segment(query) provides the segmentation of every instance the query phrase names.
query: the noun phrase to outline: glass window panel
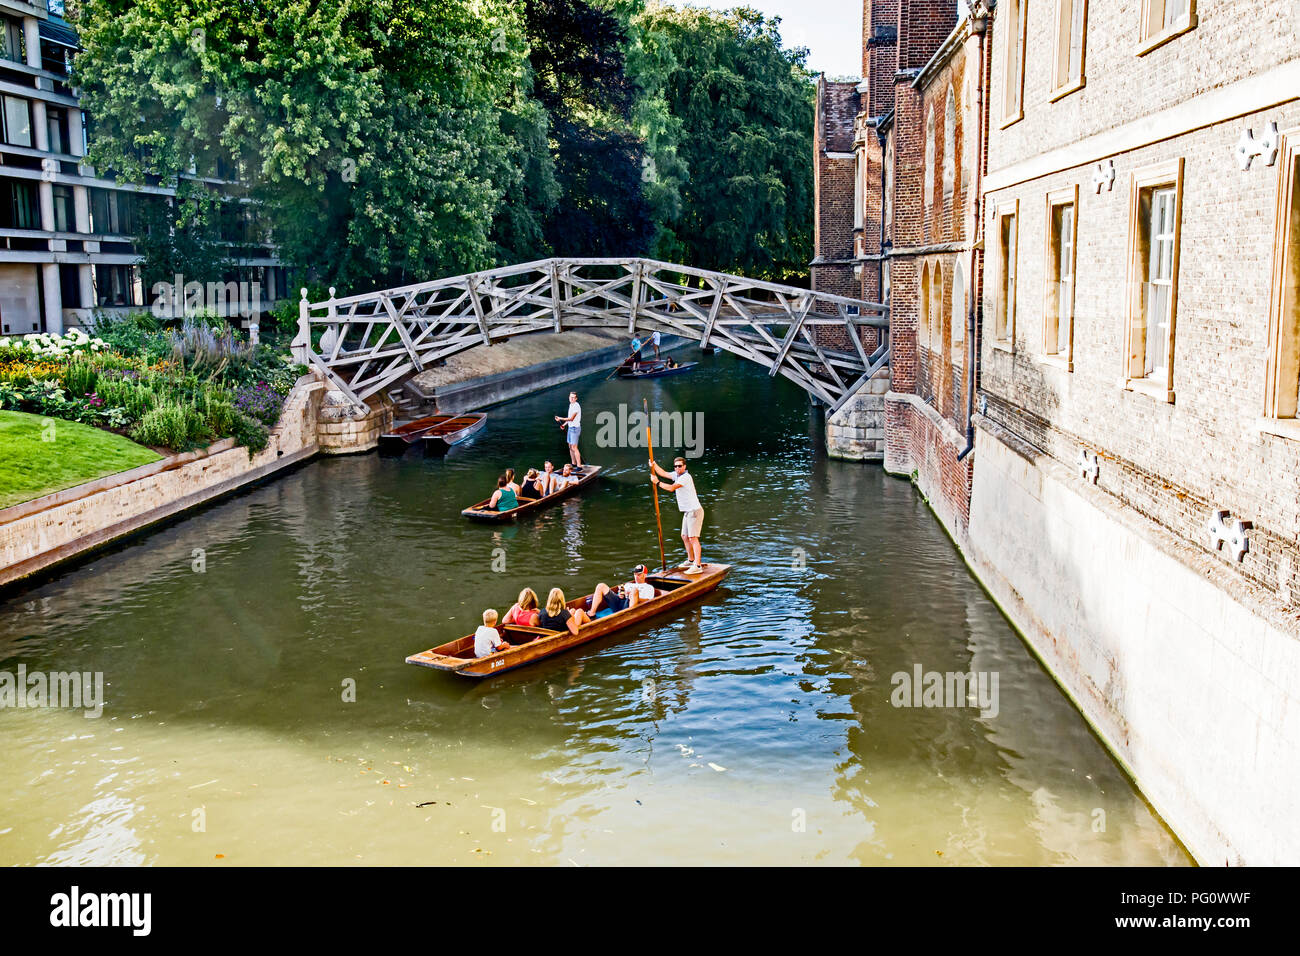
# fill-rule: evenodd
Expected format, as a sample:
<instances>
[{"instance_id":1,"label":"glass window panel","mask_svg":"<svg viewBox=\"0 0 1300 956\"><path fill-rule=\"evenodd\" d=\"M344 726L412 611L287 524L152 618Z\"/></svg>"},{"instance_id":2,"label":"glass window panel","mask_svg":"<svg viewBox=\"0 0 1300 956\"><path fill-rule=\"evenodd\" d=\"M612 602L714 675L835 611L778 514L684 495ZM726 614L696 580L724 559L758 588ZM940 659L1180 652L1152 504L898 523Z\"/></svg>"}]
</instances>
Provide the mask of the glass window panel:
<instances>
[{"instance_id":1,"label":"glass window panel","mask_svg":"<svg viewBox=\"0 0 1300 956\"><path fill-rule=\"evenodd\" d=\"M30 125L30 112L28 102L20 97L4 96L4 123L5 140L8 144L31 147L32 143Z\"/></svg>"}]
</instances>

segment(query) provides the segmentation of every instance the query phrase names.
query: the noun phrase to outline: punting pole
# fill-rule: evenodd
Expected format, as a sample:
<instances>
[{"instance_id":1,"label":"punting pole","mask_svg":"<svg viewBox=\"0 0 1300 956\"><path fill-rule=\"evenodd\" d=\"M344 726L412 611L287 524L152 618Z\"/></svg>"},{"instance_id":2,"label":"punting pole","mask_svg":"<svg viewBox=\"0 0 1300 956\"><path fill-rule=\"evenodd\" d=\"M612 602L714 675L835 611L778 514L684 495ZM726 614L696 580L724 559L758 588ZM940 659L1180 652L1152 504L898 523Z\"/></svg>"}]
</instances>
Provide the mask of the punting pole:
<instances>
[{"instance_id":1,"label":"punting pole","mask_svg":"<svg viewBox=\"0 0 1300 956\"><path fill-rule=\"evenodd\" d=\"M661 554L661 572L666 571L666 559L664 550L658 490L659 491L658 477L652 465L650 469L652 485L660 554ZM653 461L654 456L651 432L651 426L648 408L648 400L643 398L643 405L646 415L647 444L650 460Z\"/></svg>"}]
</instances>

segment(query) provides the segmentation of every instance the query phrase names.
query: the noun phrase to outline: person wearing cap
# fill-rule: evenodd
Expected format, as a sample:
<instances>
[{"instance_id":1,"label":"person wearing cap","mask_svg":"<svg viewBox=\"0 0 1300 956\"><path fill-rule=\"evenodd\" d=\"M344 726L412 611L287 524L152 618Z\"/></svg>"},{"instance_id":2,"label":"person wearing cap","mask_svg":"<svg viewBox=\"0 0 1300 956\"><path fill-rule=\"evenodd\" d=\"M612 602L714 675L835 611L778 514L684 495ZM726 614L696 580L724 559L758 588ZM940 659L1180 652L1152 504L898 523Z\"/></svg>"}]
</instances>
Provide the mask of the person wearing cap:
<instances>
[{"instance_id":1,"label":"person wearing cap","mask_svg":"<svg viewBox=\"0 0 1300 956\"><path fill-rule=\"evenodd\" d=\"M646 582L647 568L642 564L638 564L633 571L633 580L614 590L602 582L596 586L591 603L590 614L593 619L604 617L622 610L636 607L655 597L653 586Z\"/></svg>"},{"instance_id":2,"label":"person wearing cap","mask_svg":"<svg viewBox=\"0 0 1300 956\"><path fill-rule=\"evenodd\" d=\"M677 504L683 515L683 522L681 535L687 551L687 563L683 567L687 574L697 574L702 573L700 535L702 527L704 512L695 489L693 478L687 471L685 459L677 456L674 460L674 471L670 473L661 468L651 458L649 463L654 473L661 477L670 479L669 483L659 482L652 473L651 482L664 489L675 492Z\"/></svg>"}]
</instances>

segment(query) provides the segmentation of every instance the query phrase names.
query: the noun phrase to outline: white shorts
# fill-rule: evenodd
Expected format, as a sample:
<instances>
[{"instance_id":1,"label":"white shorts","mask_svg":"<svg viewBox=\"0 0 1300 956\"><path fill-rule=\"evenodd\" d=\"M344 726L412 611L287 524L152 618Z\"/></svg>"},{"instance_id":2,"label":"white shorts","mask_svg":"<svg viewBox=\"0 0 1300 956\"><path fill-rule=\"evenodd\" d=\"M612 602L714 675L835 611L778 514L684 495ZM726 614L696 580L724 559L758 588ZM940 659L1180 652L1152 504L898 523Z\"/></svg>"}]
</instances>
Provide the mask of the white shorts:
<instances>
[{"instance_id":1,"label":"white shorts","mask_svg":"<svg viewBox=\"0 0 1300 956\"><path fill-rule=\"evenodd\" d=\"M686 537L699 537L702 527L704 514L704 510L701 508L695 510L683 513L682 531L682 535Z\"/></svg>"}]
</instances>

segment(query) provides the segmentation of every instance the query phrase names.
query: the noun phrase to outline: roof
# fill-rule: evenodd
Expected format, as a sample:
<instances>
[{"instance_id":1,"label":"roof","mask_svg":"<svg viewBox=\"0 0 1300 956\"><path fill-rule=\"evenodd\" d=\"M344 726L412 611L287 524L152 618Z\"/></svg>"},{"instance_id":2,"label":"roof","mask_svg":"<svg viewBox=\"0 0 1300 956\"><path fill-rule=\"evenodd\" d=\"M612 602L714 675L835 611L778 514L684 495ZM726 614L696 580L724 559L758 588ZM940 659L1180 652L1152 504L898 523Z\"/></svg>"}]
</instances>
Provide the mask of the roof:
<instances>
[{"instance_id":1,"label":"roof","mask_svg":"<svg viewBox=\"0 0 1300 956\"><path fill-rule=\"evenodd\" d=\"M819 91L818 118L823 149L830 152L852 152L854 148L854 123L861 106L858 91L859 80L831 81L822 79Z\"/></svg>"},{"instance_id":2,"label":"roof","mask_svg":"<svg viewBox=\"0 0 1300 956\"><path fill-rule=\"evenodd\" d=\"M64 21L58 19L40 20L39 25L40 35L43 39L79 50L78 34Z\"/></svg>"}]
</instances>

